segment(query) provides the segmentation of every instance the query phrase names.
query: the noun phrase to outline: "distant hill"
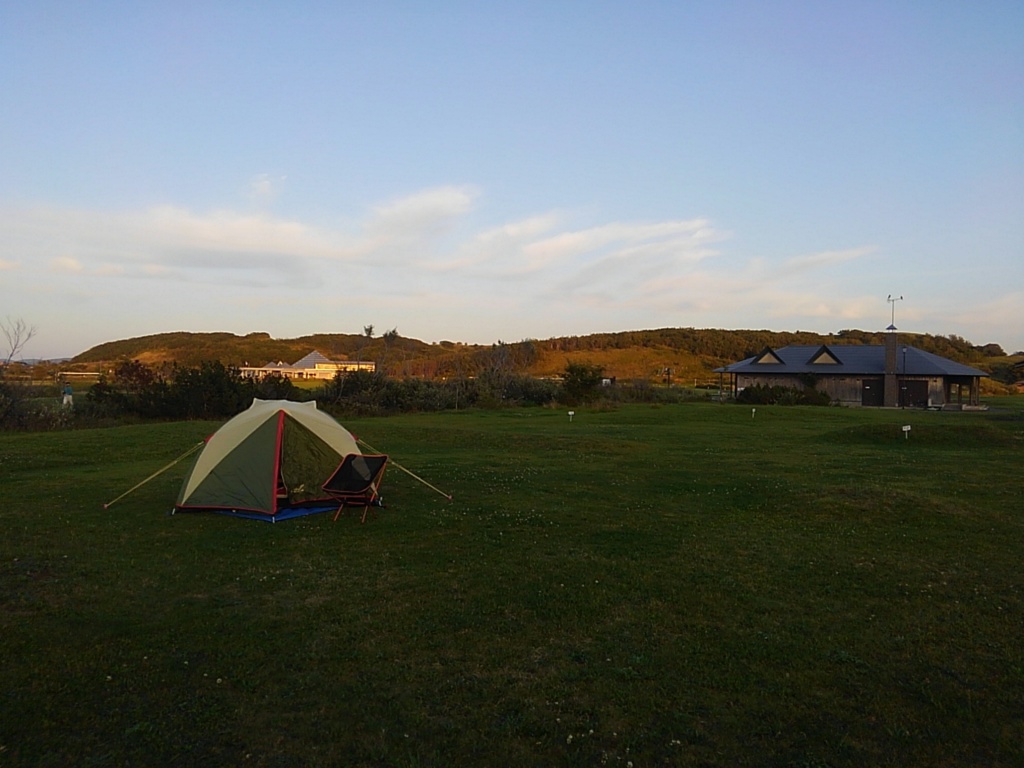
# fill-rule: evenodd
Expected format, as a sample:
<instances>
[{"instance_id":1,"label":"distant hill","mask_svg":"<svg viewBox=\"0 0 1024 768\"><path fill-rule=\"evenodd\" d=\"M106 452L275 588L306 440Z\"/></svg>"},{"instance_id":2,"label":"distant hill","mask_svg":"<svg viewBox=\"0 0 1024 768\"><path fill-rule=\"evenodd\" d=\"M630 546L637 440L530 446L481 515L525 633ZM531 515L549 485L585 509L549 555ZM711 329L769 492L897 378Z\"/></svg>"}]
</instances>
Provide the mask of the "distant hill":
<instances>
[{"instance_id":1,"label":"distant hill","mask_svg":"<svg viewBox=\"0 0 1024 768\"><path fill-rule=\"evenodd\" d=\"M71 363L91 367L126 360L137 360L148 365L194 365L211 359L233 366L261 366L268 362L295 362L314 349L337 360L371 359L391 375L436 377L475 375L499 363L511 369L539 376L557 376L569 362L584 362L602 367L607 375L624 380L639 379L708 382L717 376L712 369L756 354L767 346L777 348L792 344L881 344L885 333L845 330L829 335L805 332L679 328L653 329L482 345L469 345L447 341L431 344L391 332L370 338L357 334L319 334L290 339L275 339L266 333L235 334L178 332L144 336L100 344L75 357ZM901 334L901 340L914 346L966 364L989 370L994 345L975 346L961 337L924 334Z\"/></svg>"},{"instance_id":2,"label":"distant hill","mask_svg":"<svg viewBox=\"0 0 1024 768\"><path fill-rule=\"evenodd\" d=\"M273 339L269 334L256 332L241 336L229 333L203 333L173 332L106 342L81 353L73 359L74 363L105 363L129 359L152 365L172 363L194 365L204 361L217 360L227 365L241 366L246 365L261 366L269 362L295 362L314 349L333 359L378 359L393 347L409 354L429 356L433 345L412 339L397 337L390 341L380 337L369 338L354 334L319 334L290 339Z\"/></svg>"}]
</instances>

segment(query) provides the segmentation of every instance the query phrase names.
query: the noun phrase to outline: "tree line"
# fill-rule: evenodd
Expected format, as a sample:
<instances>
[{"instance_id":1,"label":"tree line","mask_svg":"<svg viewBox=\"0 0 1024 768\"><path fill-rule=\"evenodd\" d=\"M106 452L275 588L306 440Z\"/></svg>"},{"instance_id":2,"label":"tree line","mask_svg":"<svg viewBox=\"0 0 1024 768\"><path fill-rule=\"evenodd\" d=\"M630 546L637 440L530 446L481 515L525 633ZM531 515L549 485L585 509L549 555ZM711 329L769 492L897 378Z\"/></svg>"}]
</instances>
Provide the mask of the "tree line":
<instances>
[{"instance_id":1,"label":"tree line","mask_svg":"<svg viewBox=\"0 0 1024 768\"><path fill-rule=\"evenodd\" d=\"M481 407L538 406L558 403L571 406L593 401L602 394L603 372L599 366L570 362L559 381L538 379L525 374L508 348L495 346L479 375L432 380L412 377L395 379L380 372L358 371L342 373L315 389L299 388L291 380L275 374L259 379L243 376L238 368L207 360L197 366L174 366L164 371L134 360L120 362L109 376L90 387L83 402L75 407L77 417L93 420L133 418L166 420L227 419L248 407L254 399L317 400L319 407L336 414L379 415L406 412L426 412Z\"/></svg>"}]
</instances>

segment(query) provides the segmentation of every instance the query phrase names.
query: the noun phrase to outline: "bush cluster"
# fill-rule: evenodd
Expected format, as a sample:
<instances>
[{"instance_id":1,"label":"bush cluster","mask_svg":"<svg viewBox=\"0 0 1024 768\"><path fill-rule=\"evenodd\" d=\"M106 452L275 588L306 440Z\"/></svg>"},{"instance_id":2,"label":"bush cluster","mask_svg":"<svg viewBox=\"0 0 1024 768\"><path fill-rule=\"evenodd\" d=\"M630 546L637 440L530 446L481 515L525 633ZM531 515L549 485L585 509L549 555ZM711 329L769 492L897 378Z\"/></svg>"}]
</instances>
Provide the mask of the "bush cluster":
<instances>
[{"instance_id":1,"label":"bush cluster","mask_svg":"<svg viewBox=\"0 0 1024 768\"><path fill-rule=\"evenodd\" d=\"M110 374L91 387L85 396L77 398L73 409L60 407L57 387L46 399L26 397L0 380L0 422L1 429L46 430L136 420L224 420L248 408L253 399L316 400L323 409L337 415L379 415L481 408L564 405L570 407L590 403L674 403L695 397L688 389L652 387L646 380L617 385L604 379L601 367L582 363L568 363L562 381L535 378L496 364L474 375L437 380L418 378L392 378L383 373L362 371L340 374L317 389L300 388L279 375L257 380L241 376L239 369L216 362L205 362L193 367L173 366L161 371L135 360L120 362Z\"/></svg>"},{"instance_id":2,"label":"bush cluster","mask_svg":"<svg viewBox=\"0 0 1024 768\"><path fill-rule=\"evenodd\" d=\"M437 381L413 378L393 379L382 374L359 371L346 375L340 375L312 394L331 411L365 415L405 412L430 412L475 407L495 407L549 404L559 398L559 388L556 383L519 375L485 376Z\"/></svg>"},{"instance_id":3,"label":"bush cluster","mask_svg":"<svg viewBox=\"0 0 1024 768\"><path fill-rule=\"evenodd\" d=\"M40 393L39 388L20 385L0 380L0 431L50 431L70 427L73 420L73 414L70 409L61 407L56 389L52 387Z\"/></svg>"},{"instance_id":4,"label":"bush cluster","mask_svg":"<svg viewBox=\"0 0 1024 768\"><path fill-rule=\"evenodd\" d=\"M250 405L253 399L297 399L297 391L289 380L275 375L259 381L241 377L238 369L215 362L205 362L196 367L173 367L166 376L137 361L127 361L116 366L112 379L104 379L91 387L87 396L85 414L95 418L133 416L150 419L219 419L231 417Z\"/></svg>"},{"instance_id":5,"label":"bush cluster","mask_svg":"<svg viewBox=\"0 0 1024 768\"><path fill-rule=\"evenodd\" d=\"M832 401L828 394L812 388L793 388L781 386L754 385L746 387L737 395L736 400L737 404L758 405L803 405L826 406L830 405Z\"/></svg>"}]
</instances>

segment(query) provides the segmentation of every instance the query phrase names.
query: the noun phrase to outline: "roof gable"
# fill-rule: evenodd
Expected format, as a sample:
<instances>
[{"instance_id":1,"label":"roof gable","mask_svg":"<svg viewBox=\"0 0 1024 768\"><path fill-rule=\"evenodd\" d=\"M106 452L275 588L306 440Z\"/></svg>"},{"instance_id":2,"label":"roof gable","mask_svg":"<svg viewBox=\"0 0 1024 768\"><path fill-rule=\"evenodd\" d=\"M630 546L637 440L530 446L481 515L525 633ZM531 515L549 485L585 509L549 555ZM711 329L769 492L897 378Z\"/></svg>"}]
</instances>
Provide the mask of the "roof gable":
<instances>
[{"instance_id":1,"label":"roof gable","mask_svg":"<svg viewBox=\"0 0 1024 768\"><path fill-rule=\"evenodd\" d=\"M315 368L317 364L332 363L328 358L318 351L312 351L291 366L294 368Z\"/></svg>"},{"instance_id":2,"label":"roof gable","mask_svg":"<svg viewBox=\"0 0 1024 768\"><path fill-rule=\"evenodd\" d=\"M769 347L766 347L762 352L751 360L751 365L764 364L781 365L785 362L780 358L776 352Z\"/></svg>"},{"instance_id":3,"label":"roof gable","mask_svg":"<svg viewBox=\"0 0 1024 768\"><path fill-rule=\"evenodd\" d=\"M819 365L823 364L830 365L842 365L841 359L826 345L822 345L811 357L807 362L812 365Z\"/></svg>"}]
</instances>

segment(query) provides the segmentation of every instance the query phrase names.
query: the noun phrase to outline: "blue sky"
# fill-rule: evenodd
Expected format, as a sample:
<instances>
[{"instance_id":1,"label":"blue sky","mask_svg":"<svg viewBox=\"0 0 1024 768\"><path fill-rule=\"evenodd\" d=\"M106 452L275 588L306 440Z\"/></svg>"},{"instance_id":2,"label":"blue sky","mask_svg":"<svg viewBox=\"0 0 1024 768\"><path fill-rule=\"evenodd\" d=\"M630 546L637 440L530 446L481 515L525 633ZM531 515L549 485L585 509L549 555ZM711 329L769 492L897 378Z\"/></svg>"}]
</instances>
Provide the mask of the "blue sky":
<instances>
[{"instance_id":1,"label":"blue sky","mask_svg":"<svg viewBox=\"0 0 1024 768\"><path fill-rule=\"evenodd\" d=\"M169 331L267 332L276 337L395 328L405 337L478 343L676 326L794 330L885 329L893 295L900 330L950 334L1024 350L1024 4L1017 2L710 2L150 2L41 2L0 5L0 318L20 319L37 329L25 357L71 356L103 341Z\"/></svg>"}]
</instances>

